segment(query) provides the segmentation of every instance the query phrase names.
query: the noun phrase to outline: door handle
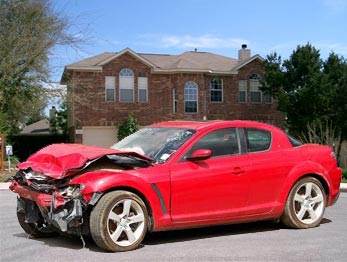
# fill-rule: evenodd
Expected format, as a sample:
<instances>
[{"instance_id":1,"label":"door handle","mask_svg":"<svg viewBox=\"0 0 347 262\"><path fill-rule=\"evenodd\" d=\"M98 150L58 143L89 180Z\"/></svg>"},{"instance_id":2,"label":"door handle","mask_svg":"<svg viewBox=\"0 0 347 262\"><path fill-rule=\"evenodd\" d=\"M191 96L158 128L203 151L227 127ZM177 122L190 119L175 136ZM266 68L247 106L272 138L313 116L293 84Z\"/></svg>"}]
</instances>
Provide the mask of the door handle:
<instances>
[{"instance_id":1,"label":"door handle","mask_svg":"<svg viewBox=\"0 0 347 262\"><path fill-rule=\"evenodd\" d=\"M242 169L239 167L235 167L233 171L232 170L232 174L237 175L239 175L246 172L246 170Z\"/></svg>"}]
</instances>

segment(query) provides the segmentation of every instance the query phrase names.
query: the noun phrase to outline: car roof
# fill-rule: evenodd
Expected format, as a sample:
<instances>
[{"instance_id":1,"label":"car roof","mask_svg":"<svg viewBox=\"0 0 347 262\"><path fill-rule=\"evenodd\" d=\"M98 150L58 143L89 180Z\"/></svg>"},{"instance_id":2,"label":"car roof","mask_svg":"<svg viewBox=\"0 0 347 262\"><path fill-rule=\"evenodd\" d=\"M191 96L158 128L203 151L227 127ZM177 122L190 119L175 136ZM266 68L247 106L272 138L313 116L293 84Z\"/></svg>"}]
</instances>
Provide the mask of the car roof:
<instances>
[{"instance_id":1,"label":"car roof","mask_svg":"<svg viewBox=\"0 0 347 262\"><path fill-rule=\"evenodd\" d=\"M180 120L176 121L172 121L160 122L152 125L150 126L161 127L176 127L181 128L198 130L207 128L212 127L220 127L222 128L223 126L230 127L249 127L258 128L275 129L279 129L274 126L269 124L268 124L255 121L243 120L222 120L200 121L183 121Z\"/></svg>"}]
</instances>

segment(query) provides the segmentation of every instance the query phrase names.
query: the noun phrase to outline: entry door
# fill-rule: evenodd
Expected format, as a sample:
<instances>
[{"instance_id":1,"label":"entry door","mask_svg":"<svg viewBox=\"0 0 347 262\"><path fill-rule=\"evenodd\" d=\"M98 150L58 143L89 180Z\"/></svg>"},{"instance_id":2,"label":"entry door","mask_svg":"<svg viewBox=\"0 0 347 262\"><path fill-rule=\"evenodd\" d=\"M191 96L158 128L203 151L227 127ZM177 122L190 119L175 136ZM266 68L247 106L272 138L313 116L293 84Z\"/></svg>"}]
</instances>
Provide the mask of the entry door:
<instances>
[{"instance_id":1,"label":"entry door","mask_svg":"<svg viewBox=\"0 0 347 262\"><path fill-rule=\"evenodd\" d=\"M210 159L199 161L189 161L187 160L174 164L171 171L172 192L171 205L171 214L174 222L183 222L209 220L236 216L242 213L247 196L247 189L249 185L247 175L249 167L248 155L240 155L240 143L235 129L230 128L211 132L198 141L187 154L188 155L197 149L209 149L213 152Z\"/></svg>"}]
</instances>

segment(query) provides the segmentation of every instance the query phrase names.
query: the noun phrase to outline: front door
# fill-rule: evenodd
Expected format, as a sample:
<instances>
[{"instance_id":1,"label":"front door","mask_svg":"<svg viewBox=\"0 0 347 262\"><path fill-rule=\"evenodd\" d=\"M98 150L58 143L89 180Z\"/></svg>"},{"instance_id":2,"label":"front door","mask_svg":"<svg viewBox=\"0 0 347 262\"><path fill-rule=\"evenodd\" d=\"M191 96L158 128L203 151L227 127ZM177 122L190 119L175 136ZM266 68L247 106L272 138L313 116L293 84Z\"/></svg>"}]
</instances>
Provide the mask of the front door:
<instances>
[{"instance_id":1,"label":"front door","mask_svg":"<svg viewBox=\"0 0 347 262\"><path fill-rule=\"evenodd\" d=\"M212 131L197 141L187 155L198 149L210 149L213 155L207 160L194 161L184 160L173 165L171 171L171 187L172 191L171 202L171 214L174 222L204 221L241 215L245 204L249 183L247 174L249 169L248 155L240 155L240 145L236 128L221 129L223 130Z\"/></svg>"}]
</instances>

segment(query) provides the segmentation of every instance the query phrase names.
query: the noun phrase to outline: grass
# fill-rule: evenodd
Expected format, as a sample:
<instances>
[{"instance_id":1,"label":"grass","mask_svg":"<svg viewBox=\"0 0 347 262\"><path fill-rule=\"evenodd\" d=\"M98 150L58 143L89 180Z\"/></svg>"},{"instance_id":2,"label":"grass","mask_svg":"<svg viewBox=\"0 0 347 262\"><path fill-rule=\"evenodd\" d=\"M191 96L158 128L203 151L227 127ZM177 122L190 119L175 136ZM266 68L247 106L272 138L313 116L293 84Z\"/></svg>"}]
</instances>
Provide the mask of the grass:
<instances>
[{"instance_id":1,"label":"grass","mask_svg":"<svg viewBox=\"0 0 347 262\"><path fill-rule=\"evenodd\" d=\"M6 170L4 171L0 171L0 182L9 182L10 177L14 176L16 171L15 170L11 170L11 172L10 172Z\"/></svg>"}]
</instances>

